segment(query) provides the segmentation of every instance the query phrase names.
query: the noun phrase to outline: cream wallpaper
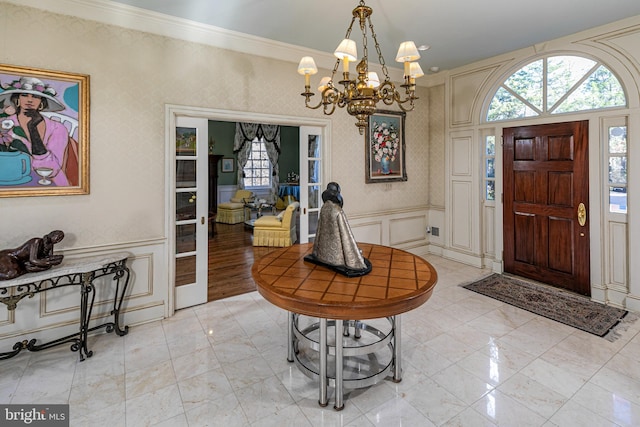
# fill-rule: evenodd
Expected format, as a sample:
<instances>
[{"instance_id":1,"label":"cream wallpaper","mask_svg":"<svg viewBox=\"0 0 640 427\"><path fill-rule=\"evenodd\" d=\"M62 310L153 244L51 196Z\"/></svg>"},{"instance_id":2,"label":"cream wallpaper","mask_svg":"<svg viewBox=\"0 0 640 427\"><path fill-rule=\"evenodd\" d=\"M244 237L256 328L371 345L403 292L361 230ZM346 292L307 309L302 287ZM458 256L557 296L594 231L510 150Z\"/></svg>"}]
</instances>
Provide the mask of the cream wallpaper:
<instances>
[{"instance_id":1,"label":"cream wallpaper","mask_svg":"<svg viewBox=\"0 0 640 427\"><path fill-rule=\"evenodd\" d=\"M445 157L445 119L444 115L445 109L445 87L443 84L429 88L429 123L430 123L428 136L430 141L429 148L429 205L432 207L444 208L445 206Z\"/></svg>"},{"instance_id":2,"label":"cream wallpaper","mask_svg":"<svg viewBox=\"0 0 640 427\"><path fill-rule=\"evenodd\" d=\"M165 105L170 104L301 117L324 117L320 111L305 109L301 95L303 80L296 72L296 64L248 55L67 16L0 2L0 63L78 73L90 74L90 194L85 196L0 198L2 247L15 245L34 235L41 235L53 229L63 229L67 234L61 248L81 248L165 237ZM416 111L408 113L406 133L408 182L395 182L391 185L364 183L364 140L345 111L338 111L332 117L332 179L342 185L347 215L359 215L407 207L427 206L430 178L435 177L428 166L430 156L428 119L430 91L422 88Z\"/></svg>"}]
</instances>

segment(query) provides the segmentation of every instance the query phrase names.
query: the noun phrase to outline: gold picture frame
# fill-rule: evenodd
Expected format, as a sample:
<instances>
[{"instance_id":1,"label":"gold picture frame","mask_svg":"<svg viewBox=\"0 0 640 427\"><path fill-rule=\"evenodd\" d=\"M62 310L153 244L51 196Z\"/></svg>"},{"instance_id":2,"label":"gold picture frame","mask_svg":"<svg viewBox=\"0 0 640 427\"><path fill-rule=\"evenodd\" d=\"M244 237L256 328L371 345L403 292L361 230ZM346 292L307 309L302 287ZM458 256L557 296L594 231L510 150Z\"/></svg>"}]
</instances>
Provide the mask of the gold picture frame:
<instances>
[{"instance_id":1,"label":"gold picture frame","mask_svg":"<svg viewBox=\"0 0 640 427\"><path fill-rule=\"evenodd\" d=\"M89 194L89 75L0 64L0 197L75 195Z\"/></svg>"}]
</instances>

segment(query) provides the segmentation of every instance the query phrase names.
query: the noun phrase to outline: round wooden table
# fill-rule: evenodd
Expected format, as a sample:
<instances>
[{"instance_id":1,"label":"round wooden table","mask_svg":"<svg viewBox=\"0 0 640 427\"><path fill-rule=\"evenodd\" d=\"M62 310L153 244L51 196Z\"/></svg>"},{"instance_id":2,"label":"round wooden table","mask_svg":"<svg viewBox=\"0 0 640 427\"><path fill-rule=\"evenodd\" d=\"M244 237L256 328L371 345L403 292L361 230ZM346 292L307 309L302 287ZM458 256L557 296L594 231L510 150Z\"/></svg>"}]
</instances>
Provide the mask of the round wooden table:
<instances>
[{"instance_id":1,"label":"round wooden table","mask_svg":"<svg viewBox=\"0 0 640 427\"><path fill-rule=\"evenodd\" d=\"M309 243L282 248L269 253L256 261L251 270L259 292L267 301L290 312L288 324L288 361L294 361L296 341L301 335L296 323L297 315L304 315L319 318L319 349L326 349L319 352L320 405L325 406L327 402L327 372L326 361L327 353L335 354L336 365L335 374L335 409L343 409L343 356L342 339L335 339L335 347L327 347L327 319L334 319L336 335L343 329L343 321L350 321L357 326L359 321L367 319L389 318L393 330L379 341L383 344L390 340L393 351L392 364L394 381L401 381L400 334L400 315L420 306L430 298L437 281L437 274L432 265L420 257L402 250L379 245L358 243L363 255L372 262L372 271L364 276L348 278L325 267L304 261L304 256L312 252L313 244ZM385 374L385 370L375 375Z\"/></svg>"}]
</instances>

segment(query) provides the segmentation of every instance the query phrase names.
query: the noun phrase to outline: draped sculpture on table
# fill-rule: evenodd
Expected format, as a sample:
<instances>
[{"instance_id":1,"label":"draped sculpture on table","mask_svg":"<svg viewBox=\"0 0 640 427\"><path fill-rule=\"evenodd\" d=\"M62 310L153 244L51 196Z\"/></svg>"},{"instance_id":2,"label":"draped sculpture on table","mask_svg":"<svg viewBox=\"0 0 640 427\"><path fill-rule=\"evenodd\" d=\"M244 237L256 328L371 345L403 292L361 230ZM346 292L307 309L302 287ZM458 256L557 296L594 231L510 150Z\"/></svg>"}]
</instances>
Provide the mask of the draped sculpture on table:
<instances>
[{"instance_id":1,"label":"draped sculpture on table","mask_svg":"<svg viewBox=\"0 0 640 427\"><path fill-rule=\"evenodd\" d=\"M371 272L372 268L371 262L363 256L349 225L343 210L343 201L339 184L331 181L322 195L323 205L320 211L317 230L312 253L304 257L304 260L310 262L324 266L348 277L356 277L365 275Z\"/></svg>"},{"instance_id":2,"label":"draped sculpture on table","mask_svg":"<svg viewBox=\"0 0 640 427\"><path fill-rule=\"evenodd\" d=\"M278 194L279 180L279 172L278 159L281 151L280 144L280 125L273 125L250 123L240 123L239 121L236 125L236 131L233 150L237 157L238 175L237 179L239 188L245 188L244 181L244 167L246 166L251 150L251 145L255 138L263 139L272 170L271 189L271 193L274 197Z\"/></svg>"}]
</instances>

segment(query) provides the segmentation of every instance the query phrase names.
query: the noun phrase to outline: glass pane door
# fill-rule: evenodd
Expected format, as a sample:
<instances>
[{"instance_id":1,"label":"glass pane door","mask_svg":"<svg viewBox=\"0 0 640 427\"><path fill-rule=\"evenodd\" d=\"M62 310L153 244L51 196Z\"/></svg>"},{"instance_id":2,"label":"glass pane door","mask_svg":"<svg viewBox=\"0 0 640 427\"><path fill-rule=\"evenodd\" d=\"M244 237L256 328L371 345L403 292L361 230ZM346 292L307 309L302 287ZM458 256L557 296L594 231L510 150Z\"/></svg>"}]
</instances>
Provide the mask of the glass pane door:
<instances>
[{"instance_id":1,"label":"glass pane door","mask_svg":"<svg viewBox=\"0 0 640 427\"><path fill-rule=\"evenodd\" d=\"M199 119L179 117L176 119L175 138L176 143L175 162L176 167L175 182L175 269L176 309L207 302L207 279L208 249L207 178L208 158L207 153L208 127L206 119Z\"/></svg>"},{"instance_id":2,"label":"glass pane door","mask_svg":"<svg viewBox=\"0 0 640 427\"><path fill-rule=\"evenodd\" d=\"M323 190L322 157L323 148L322 133L322 128L316 127L300 127L300 134L300 243L313 242L317 229L319 212L322 205L321 195Z\"/></svg>"}]
</instances>

